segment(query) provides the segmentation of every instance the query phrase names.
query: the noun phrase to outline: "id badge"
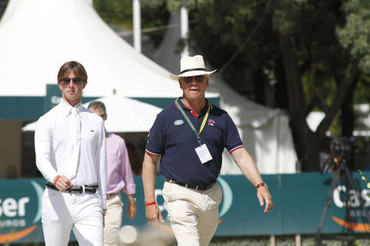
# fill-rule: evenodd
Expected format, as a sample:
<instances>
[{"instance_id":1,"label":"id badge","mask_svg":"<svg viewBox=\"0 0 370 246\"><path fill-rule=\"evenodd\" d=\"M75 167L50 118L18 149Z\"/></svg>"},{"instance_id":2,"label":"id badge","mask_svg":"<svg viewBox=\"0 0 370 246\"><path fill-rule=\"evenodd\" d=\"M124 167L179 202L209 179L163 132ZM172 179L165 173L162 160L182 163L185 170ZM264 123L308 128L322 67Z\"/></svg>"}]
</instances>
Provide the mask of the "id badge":
<instances>
[{"instance_id":1,"label":"id badge","mask_svg":"<svg viewBox=\"0 0 370 246\"><path fill-rule=\"evenodd\" d=\"M202 145L196 148L195 149L196 152L202 164L203 164L213 159L206 145L207 144L202 144Z\"/></svg>"}]
</instances>

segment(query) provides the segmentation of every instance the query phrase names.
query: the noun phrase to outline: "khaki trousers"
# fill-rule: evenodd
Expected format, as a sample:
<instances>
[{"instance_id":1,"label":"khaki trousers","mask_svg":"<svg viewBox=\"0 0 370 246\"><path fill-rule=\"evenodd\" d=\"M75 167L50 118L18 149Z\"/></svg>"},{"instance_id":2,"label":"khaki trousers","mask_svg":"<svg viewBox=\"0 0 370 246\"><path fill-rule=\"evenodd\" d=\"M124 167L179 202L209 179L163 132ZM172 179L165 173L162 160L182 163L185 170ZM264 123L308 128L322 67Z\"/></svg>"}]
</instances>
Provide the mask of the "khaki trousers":
<instances>
[{"instance_id":1,"label":"khaki trousers","mask_svg":"<svg viewBox=\"0 0 370 246\"><path fill-rule=\"evenodd\" d=\"M218 210L219 205L222 199L222 190L218 184L205 191L197 191L193 189L183 187L173 183L165 182L163 189L163 196L167 206L168 214L170 218L171 227L173 231L179 246L205 246L209 244L217 228L219 215Z\"/></svg>"},{"instance_id":2,"label":"khaki trousers","mask_svg":"<svg viewBox=\"0 0 370 246\"><path fill-rule=\"evenodd\" d=\"M104 245L107 246L114 246L121 245L121 242L119 237L119 233L122 226L123 207L123 203L121 199L121 193L107 195L106 204L107 209L105 217L104 238Z\"/></svg>"}]
</instances>

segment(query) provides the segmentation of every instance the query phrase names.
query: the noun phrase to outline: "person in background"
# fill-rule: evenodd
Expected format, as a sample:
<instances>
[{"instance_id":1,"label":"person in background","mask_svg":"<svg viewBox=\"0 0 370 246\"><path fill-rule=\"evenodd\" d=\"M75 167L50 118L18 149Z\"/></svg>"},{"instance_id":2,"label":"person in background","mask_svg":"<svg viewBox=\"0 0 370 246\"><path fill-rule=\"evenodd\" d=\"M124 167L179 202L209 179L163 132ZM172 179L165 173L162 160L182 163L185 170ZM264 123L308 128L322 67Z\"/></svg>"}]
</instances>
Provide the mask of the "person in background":
<instances>
[{"instance_id":1,"label":"person in background","mask_svg":"<svg viewBox=\"0 0 370 246\"><path fill-rule=\"evenodd\" d=\"M103 245L103 232L106 192L106 152L104 124L102 119L82 106L81 101L82 92L87 84L87 74L85 68L79 63L75 61L69 61L62 65L57 75L58 85L62 93L62 98L59 104L38 119L35 134L35 141L36 163L38 169L46 180L46 187L42 199L42 217L43 233L46 245L55 246L67 246L70 238L70 232L73 231L79 245L84 246L92 245L97 246Z\"/></svg>"},{"instance_id":2,"label":"person in background","mask_svg":"<svg viewBox=\"0 0 370 246\"><path fill-rule=\"evenodd\" d=\"M124 139L115 134L106 132L107 164L107 171L108 175L107 184L107 211L105 216L104 239L104 245L119 245L119 232L122 225L123 203L121 197L121 191L127 194L129 201L127 208L127 215L131 220L135 217L137 210L135 194L136 188L129 159L128 153ZM93 101L88 105L88 109L92 112L98 115L105 121L107 118L106 108L103 102L99 101Z\"/></svg>"},{"instance_id":3,"label":"person in background","mask_svg":"<svg viewBox=\"0 0 370 246\"><path fill-rule=\"evenodd\" d=\"M156 203L155 194L156 164L160 161L160 172L165 178L163 189L163 196L166 203L171 226L179 246L188 245L194 246L201 245L208 245L216 230L218 222L218 211L222 196L221 187L215 182L221 170L223 148L227 149L246 178L256 187L258 200L262 207L265 203L264 213L272 211L273 207L272 198L267 186L263 181L254 161L244 147L236 127L229 115L223 110L210 103L205 97L205 92L209 84L209 75L216 71L206 71L203 56L183 57L180 62L181 70L180 75L169 75L172 79L177 80L183 92L183 96L159 113L149 133L144 158L142 175L145 197L145 206L146 216L149 222L154 225L164 221L160 210Z\"/></svg>"}]
</instances>

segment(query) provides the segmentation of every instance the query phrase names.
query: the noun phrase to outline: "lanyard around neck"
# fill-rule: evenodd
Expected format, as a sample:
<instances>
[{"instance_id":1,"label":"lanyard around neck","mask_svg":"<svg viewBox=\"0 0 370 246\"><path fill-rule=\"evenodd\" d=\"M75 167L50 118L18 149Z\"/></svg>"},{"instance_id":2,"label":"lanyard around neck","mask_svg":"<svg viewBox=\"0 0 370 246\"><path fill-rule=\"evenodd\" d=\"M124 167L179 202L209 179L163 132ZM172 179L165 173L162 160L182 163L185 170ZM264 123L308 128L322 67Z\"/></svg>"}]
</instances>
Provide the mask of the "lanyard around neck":
<instances>
[{"instance_id":1,"label":"lanyard around neck","mask_svg":"<svg viewBox=\"0 0 370 246\"><path fill-rule=\"evenodd\" d=\"M178 101L176 98L175 103L179 110L182 114L195 134L197 137L198 142L201 144L200 134L204 128L206 122L208 118L210 110L210 103L208 103L208 107L207 111L200 128L199 133L196 129L188 117L185 113L183 109L180 105Z\"/></svg>"}]
</instances>

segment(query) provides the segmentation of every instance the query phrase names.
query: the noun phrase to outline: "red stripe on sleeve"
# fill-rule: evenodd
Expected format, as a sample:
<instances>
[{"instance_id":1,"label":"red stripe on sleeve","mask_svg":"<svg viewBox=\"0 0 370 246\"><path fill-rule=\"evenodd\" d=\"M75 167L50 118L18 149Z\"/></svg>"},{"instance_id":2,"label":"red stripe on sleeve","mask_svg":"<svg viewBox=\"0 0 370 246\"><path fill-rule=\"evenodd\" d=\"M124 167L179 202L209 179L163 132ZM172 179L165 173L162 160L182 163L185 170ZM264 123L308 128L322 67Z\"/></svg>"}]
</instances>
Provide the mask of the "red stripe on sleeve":
<instances>
[{"instance_id":1,"label":"red stripe on sleeve","mask_svg":"<svg viewBox=\"0 0 370 246\"><path fill-rule=\"evenodd\" d=\"M236 150L244 147L243 145L241 146L235 147L234 149L230 150L229 154L230 152L230 154Z\"/></svg>"}]
</instances>

